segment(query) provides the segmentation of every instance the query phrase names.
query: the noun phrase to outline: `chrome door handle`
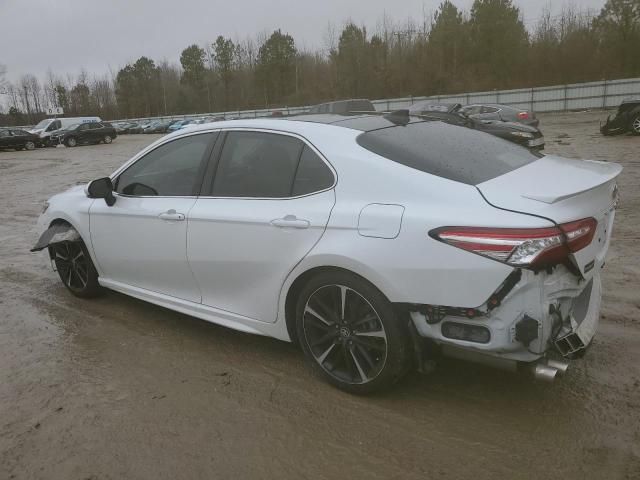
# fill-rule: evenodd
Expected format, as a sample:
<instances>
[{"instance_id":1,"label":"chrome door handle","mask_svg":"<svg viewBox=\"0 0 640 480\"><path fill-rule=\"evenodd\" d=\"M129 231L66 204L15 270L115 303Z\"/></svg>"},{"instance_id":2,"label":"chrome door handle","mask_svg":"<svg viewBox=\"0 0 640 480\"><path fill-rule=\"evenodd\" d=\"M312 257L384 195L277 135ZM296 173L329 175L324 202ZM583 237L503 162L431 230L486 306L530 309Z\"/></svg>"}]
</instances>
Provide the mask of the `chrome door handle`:
<instances>
[{"instance_id":1,"label":"chrome door handle","mask_svg":"<svg viewBox=\"0 0 640 480\"><path fill-rule=\"evenodd\" d=\"M158 219L159 218L166 221L181 221L185 220L185 215L181 213L177 213L175 210L171 209L158 215Z\"/></svg>"},{"instance_id":2,"label":"chrome door handle","mask_svg":"<svg viewBox=\"0 0 640 480\"><path fill-rule=\"evenodd\" d=\"M308 220L303 219L299 219L294 215L286 215L285 217L272 220L271 225L282 228L291 228L304 229L309 228L310 224Z\"/></svg>"}]
</instances>

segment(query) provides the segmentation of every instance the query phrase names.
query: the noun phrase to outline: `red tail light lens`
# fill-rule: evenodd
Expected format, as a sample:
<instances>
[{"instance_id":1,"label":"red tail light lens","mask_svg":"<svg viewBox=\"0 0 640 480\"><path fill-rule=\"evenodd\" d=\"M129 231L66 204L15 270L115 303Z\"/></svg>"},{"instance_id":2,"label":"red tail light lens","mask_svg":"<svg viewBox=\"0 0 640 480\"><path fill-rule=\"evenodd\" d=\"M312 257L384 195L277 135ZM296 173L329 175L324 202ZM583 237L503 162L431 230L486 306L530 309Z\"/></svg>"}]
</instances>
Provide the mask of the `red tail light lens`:
<instances>
[{"instance_id":1,"label":"red tail light lens","mask_svg":"<svg viewBox=\"0 0 640 480\"><path fill-rule=\"evenodd\" d=\"M566 259L570 252L576 252L590 244L595 233L597 222L593 217L548 228L520 229L473 227L443 227L431 231L430 235L434 238L450 245L515 266L541 266L557 264Z\"/></svg>"},{"instance_id":2,"label":"red tail light lens","mask_svg":"<svg viewBox=\"0 0 640 480\"><path fill-rule=\"evenodd\" d=\"M525 120L530 118L530 116L529 112L519 112L517 115L519 119L521 119Z\"/></svg>"}]
</instances>

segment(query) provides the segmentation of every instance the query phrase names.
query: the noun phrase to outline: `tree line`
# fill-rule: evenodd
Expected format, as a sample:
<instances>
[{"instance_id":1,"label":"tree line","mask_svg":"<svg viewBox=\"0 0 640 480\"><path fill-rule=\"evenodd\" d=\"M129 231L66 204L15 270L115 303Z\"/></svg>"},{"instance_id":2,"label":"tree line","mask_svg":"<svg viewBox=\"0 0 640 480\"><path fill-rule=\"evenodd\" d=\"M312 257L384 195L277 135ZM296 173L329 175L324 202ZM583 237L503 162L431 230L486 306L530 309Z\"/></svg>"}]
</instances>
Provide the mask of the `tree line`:
<instances>
[{"instance_id":1,"label":"tree line","mask_svg":"<svg viewBox=\"0 0 640 480\"><path fill-rule=\"evenodd\" d=\"M33 123L44 117L46 106L61 106L67 115L99 115L105 119L128 118L306 105L342 98L377 98L445 94L473 91L528 87L640 76L640 0L607 0L600 13L585 12L574 6L566 6L554 16L548 8L534 24L526 25L518 7L510 0L475 0L469 11L463 11L450 0L444 0L433 14L398 24L388 17L382 18L373 32L353 22L346 22L339 32L330 24L325 35L325 49L300 50L292 36L279 29L270 34L239 40L220 36L206 46L190 45L182 51L179 62L157 61L143 56L112 75L90 75L86 72L65 77L49 72L43 80L27 73L16 82L3 81L3 71L0 67L0 89L8 98L8 109L0 114L0 125Z\"/></svg>"}]
</instances>

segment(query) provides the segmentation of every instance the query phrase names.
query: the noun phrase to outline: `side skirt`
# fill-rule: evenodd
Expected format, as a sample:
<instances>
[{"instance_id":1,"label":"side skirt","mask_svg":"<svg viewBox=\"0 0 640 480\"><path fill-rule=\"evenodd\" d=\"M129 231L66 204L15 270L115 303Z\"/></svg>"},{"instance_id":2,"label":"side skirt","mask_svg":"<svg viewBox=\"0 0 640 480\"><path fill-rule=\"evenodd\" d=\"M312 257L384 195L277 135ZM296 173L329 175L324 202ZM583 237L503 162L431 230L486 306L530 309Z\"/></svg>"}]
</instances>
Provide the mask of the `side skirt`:
<instances>
[{"instance_id":1,"label":"side skirt","mask_svg":"<svg viewBox=\"0 0 640 480\"><path fill-rule=\"evenodd\" d=\"M278 321L274 324L263 322L222 310L144 289L119 282L99 277L98 281L101 286L153 304L216 324L242 332L266 336L289 342L291 341L285 327L280 326L282 322Z\"/></svg>"}]
</instances>

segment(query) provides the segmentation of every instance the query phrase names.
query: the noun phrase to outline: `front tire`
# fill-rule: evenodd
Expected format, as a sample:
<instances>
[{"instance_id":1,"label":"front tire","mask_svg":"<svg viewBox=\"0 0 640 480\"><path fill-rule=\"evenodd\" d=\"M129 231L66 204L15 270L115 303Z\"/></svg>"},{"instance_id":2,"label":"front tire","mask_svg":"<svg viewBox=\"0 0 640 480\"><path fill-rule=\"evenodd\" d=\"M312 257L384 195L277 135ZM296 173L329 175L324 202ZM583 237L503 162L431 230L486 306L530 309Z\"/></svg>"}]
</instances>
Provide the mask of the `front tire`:
<instances>
[{"instance_id":1,"label":"front tire","mask_svg":"<svg viewBox=\"0 0 640 480\"><path fill-rule=\"evenodd\" d=\"M71 137L65 140L65 145L68 147L73 147L77 146L77 141L75 137Z\"/></svg>"},{"instance_id":2,"label":"front tire","mask_svg":"<svg viewBox=\"0 0 640 480\"><path fill-rule=\"evenodd\" d=\"M640 135L640 114L639 114L635 116L635 117L631 122L630 127L630 131L635 135Z\"/></svg>"},{"instance_id":3,"label":"front tire","mask_svg":"<svg viewBox=\"0 0 640 480\"><path fill-rule=\"evenodd\" d=\"M410 356L408 336L388 299L374 286L362 278L350 273L337 271L318 274L307 283L299 295L296 308L296 325L298 337L306 357L311 367L333 385L347 392L358 394L368 394L388 388L397 382L406 373Z\"/></svg>"},{"instance_id":4,"label":"front tire","mask_svg":"<svg viewBox=\"0 0 640 480\"><path fill-rule=\"evenodd\" d=\"M35 149L36 147L35 143L32 141L27 141L24 146L25 149L29 151L31 151Z\"/></svg>"},{"instance_id":5,"label":"front tire","mask_svg":"<svg viewBox=\"0 0 640 480\"><path fill-rule=\"evenodd\" d=\"M50 255L53 259L62 282L69 291L74 295L81 298L89 298L97 296L100 292L100 287L98 283L98 275L86 247L82 241L76 241L70 242L66 241L53 244L49 248Z\"/></svg>"},{"instance_id":6,"label":"front tire","mask_svg":"<svg viewBox=\"0 0 640 480\"><path fill-rule=\"evenodd\" d=\"M103 140L105 144L111 144L112 142L112 137L109 135L105 135L104 139Z\"/></svg>"}]
</instances>

